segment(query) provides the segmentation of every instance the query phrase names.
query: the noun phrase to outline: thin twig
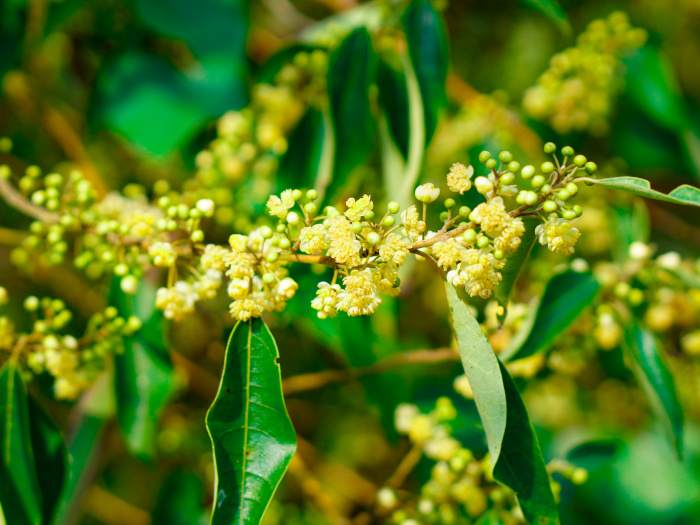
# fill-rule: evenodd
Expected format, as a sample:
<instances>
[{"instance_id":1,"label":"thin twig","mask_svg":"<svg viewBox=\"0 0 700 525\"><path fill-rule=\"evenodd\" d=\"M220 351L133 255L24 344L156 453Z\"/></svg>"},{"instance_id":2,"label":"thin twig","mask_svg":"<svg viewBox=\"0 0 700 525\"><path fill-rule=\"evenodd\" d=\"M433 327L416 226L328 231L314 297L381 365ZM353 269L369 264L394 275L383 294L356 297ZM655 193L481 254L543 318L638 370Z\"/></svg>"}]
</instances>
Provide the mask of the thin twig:
<instances>
[{"instance_id":1,"label":"thin twig","mask_svg":"<svg viewBox=\"0 0 700 525\"><path fill-rule=\"evenodd\" d=\"M49 211L33 204L22 195L5 179L0 179L0 194L9 205L22 212L27 215L46 223L53 223L58 222L59 218L58 214Z\"/></svg>"}]
</instances>

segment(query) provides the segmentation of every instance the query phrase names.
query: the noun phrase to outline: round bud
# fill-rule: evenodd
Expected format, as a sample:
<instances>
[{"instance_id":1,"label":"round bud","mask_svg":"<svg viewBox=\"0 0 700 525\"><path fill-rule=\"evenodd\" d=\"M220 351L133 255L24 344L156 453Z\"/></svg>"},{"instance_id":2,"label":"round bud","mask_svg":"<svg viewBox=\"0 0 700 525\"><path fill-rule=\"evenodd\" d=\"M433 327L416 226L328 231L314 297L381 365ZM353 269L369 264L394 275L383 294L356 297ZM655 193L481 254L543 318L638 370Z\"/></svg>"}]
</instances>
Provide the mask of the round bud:
<instances>
[{"instance_id":1,"label":"round bud","mask_svg":"<svg viewBox=\"0 0 700 525\"><path fill-rule=\"evenodd\" d=\"M576 217L580 217L582 214L582 209L580 205L577 204L572 207L572 208L576 215Z\"/></svg>"},{"instance_id":2,"label":"round bud","mask_svg":"<svg viewBox=\"0 0 700 525\"><path fill-rule=\"evenodd\" d=\"M493 190L493 183L486 177L480 176L475 179L474 184L478 192L482 194L486 194L488 192Z\"/></svg>"},{"instance_id":3,"label":"round bud","mask_svg":"<svg viewBox=\"0 0 700 525\"><path fill-rule=\"evenodd\" d=\"M308 215L314 215L317 213L318 209L315 203L310 202L306 204L305 203L304 209Z\"/></svg>"},{"instance_id":4,"label":"round bud","mask_svg":"<svg viewBox=\"0 0 700 525\"><path fill-rule=\"evenodd\" d=\"M272 251L268 253L266 257L266 261L269 263L274 263L278 260L279 256L278 252L274 251Z\"/></svg>"},{"instance_id":5,"label":"round bud","mask_svg":"<svg viewBox=\"0 0 700 525\"><path fill-rule=\"evenodd\" d=\"M489 151L483 151L479 154L478 158L481 163L486 163L490 158L491 160L492 155Z\"/></svg>"},{"instance_id":6,"label":"round bud","mask_svg":"<svg viewBox=\"0 0 700 525\"><path fill-rule=\"evenodd\" d=\"M576 184L572 182L571 182L567 184L565 188L572 196L577 194L578 190L578 188Z\"/></svg>"},{"instance_id":7,"label":"round bud","mask_svg":"<svg viewBox=\"0 0 700 525\"><path fill-rule=\"evenodd\" d=\"M539 198L537 194L536 193L532 191L528 191L525 197L525 204L530 205L530 206L534 205L538 202Z\"/></svg>"},{"instance_id":8,"label":"round bud","mask_svg":"<svg viewBox=\"0 0 700 525\"><path fill-rule=\"evenodd\" d=\"M355 234L360 234L364 228L364 227L363 223L358 222L354 222L352 226L352 229Z\"/></svg>"},{"instance_id":9,"label":"round bud","mask_svg":"<svg viewBox=\"0 0 700 525\"><path fill-rule=\"evenodd\" d=\"M381 236L376 232L370 232L367 237L367 241L372 245L374 246L380 243L381 241Z\"/></svg>"},{"instance_id":10,"label":"round bud","mask_svg":"<svg viewBox=\"0 0 700 525\"><path fill-rule=\"evenodd\" d=\"M391 228L395 223L395 219L393 216L389 215L382 220L382 225L388 228Z\"/></svg>"},{"instance_id":11,"label":"round bud","mask_svg":"<svg viewBox=\"0 0 700 525\"><path fill-rule=\"evenodd\" d=\"M129 266L128 265L123 263L120 263L115 266L113 271L116 276L118 276L122 277L128 274L129 270Z\"/></svg>"},{"instance_id":12,"label":"round bud","mask_svg":"<svg viewBox=\"0 0 700 525\"><path fill-rule=\"evenodd\" d=\"M400 211L400 207L398 203L394 201L393 201L388 204L388 211L393 214L395 214L399 212Z\"/></svg>"},{"instance_id":13,"label":"round bud","mask_svg":"<svg viewBox=\"0 0 700 525\"><path fill-rule=\"evenodd\" d=\"M520 163L516 161L511 161L508 165L507 167L510 172L515 173L520 169Z\"/></svg>"},{"instance_id":14,"label":"round bud","mask_svg":"<svg viewBox=\"0 0 700 525\"><path fill-rule=\"evenodd\" d=\"M515 177L513 173L509 171L510 172L505 172L500 178L500 183L504 185L508 185L513 183Z\"/></svg>"},{"instance_id":15,"label":"round bud","mask_svg":"<svg viewBox=\"0 0 700 525\"><path fill-rule=\"evenodd\" d=\"M558 207L557 203L553 201L549 200L547 200L543 203L542 208L544 211L549 213L557 211Z\"/></svg>"},{"instance_id":16,"label":"round bud","mask_svg":"<svg viewBox=\"0 0 700 525\"><path fill-rule=\"evenodd\" d=\"M476 241L477 235L477 233L475 229L471 228L465 231L462 237L464 241L470 244L472 244Z\"/></svg>"},{"instance_id":17,"label":"round bud","mask_svg":"<svg viewBox=\"0 0 700 525\"><path fill-rule=\"evenodd\" d=\"M573 472L571 476L571 482L577 485L582 485L587 481L588 477L588 473L585 469L581 468L576 468Z\"/></svg>"},{"instance_id":18,"label":"round bud","mask_svg":"<svg viewBox=\"0 0 700 525\"><path fill-rule=\"evenodd\" d=\"M262 226L259 231L260 231L261 236L265 239L267 239L271 238L273 233L270 227L266 226Z\"/></svg>"},{"instance_id":19,"label":"round bud","mask_svg":"<svg viewBox=\"0 0 700 525\"><path fill-rule=\"evenodd\" d=\"M526 165L526 166L522 168L521 173L522 178L526 180L527 180L533 177L535 173L535 167L531 165Z\"/></svg>"},{"instance_id":20,"label":"round bud","mask_svg":"<svg viewBox=\"0 0 700 525\"><path fill-rule=\"evenodd\" d=\"M302 193L301 190L297 189L296 189L292 191L292 197L294 201L298 201L302 197Z\"/></svg>"},{"instance_id":21,"label":"round bud","mask_svg":"<svg viewBox=\"0 0 700 525\"><path fill-rule=\"evenodd\" d=\"M547 175L551 173L556 169L555 165L551 162L546 162L542 163L541 168L542 172Z\"/></svg>"},{"instance_id":22,"label":"round bud","mask_svg":"<svg viewBox=\"0 0 700 525\"><path fill-rule=\"evenodd\" d=\"M503 151L499 153L499 160L505 164L507 164L513 161L513 156L511 152L507 151Z\"/></svg>"},{"instance_id":23,"label":"round bud","mask_svg":"<svg viewBox=\"0 0 700 525\"><path fill-rule=\"evenodd\" d=\"M284 233L286 229L286 226L283 224L278 224L276 227L276 231L279 233Z\"/></svg>"},{"instance_id":24,"label":"round bud","mask_svg":"<svg viewBox=\"0 0 700 525\"><path fill-rule=\"evenodd\" d=\"M204 241L204 232L200 229L196 229L198 230L194 230L190 236L191 241L196 243L200 243Z\"/></svg>"},{"instance_id":25,"label":"round bud","mask_svg":"<svg viewBox=\"0 0 700 525\"><path fill-rule=\"evenodd\" d=\"M571 209L567 209L569 210L564 210L562 213L562 217L567 220L572 220L576 218L576 213Z\"/></svg>"},{"instance_id":26,"label":"round bud","mask_svg":"<svg viewBox=\"0 0 700 525\"><path fill-rule=\"evenodd\" d=\"M276 279L274 273L268 272L269 273L265 273L262 277L263 282L268 285L270 285L274 283Z\"/></svg>"},{"instance_id":27,"label":"round bud","mask_svg":"<svg viewBox=\"0 0 700 525\"><path fill-rule=\"evenodd\" d=\"M573 160L575 165L579 167L583 167L586 163L587 162L587 158L583 155L576 155Z\"/></svg>"},{"instance_id":28,"label":"round bud","mask_svg":"<svg viewBox=\"0 0 700 525\"><path fill-rule=\"evenodd\" d=\"M375 216L375 215L374 211L371 210L365 213L365 219L370 220L372 220Z\"/></svg>"},{"instance_id":29,"label":"round bud","mask_svg":"<svg viewBox=\"0 0 700 525\"><path fill-rule=\"evenodd\" d=\"M557 194L557 197L563 201L566 201L571 198L571 195L567 190L563 189L564 190L560 190Z\"/></svg>"},{"instance_id":30,"label":"round bud","mask_svg":"<svg viewBox=\"0 0 700 525\"><path fill-rule=\"evenodd\" d=\"M300 219L298 214L295 212L289 212L286 217L287 221L290 225L296 225L298 224Z\"/></svg>"},{"instance_id":31,"label":"round bud","mask_svg":"<svg viewBox=\"0 0 700 525\"><path fill-rule=\"evenodd\" d=\"M132 275L128 275L123 277L120 281L120 287L122 291L126 294L130 295L134 295L136 293L138 286L138 279Z\"/></svg>"},{"instance_id":32,"label":"round bud","mask_svg":"<svg viewBox=\"0 0 700 525\"><path fill-rule=\"evenodd\" d=\"M597 165L593 162L587 162L585 165L585 171L590 175L596 173L597 169Z\"/></svg>"},{"instance_id":33,"label":"round bud","mask_svg":"<svg viewBox=\"0 0 700 525\"><path fill-rule=\"evenodd\" d=\"M574 155L574 149L570 146L564 146L561 151L562 155L567 156L565 157L570 157Z\"/></svg>"},{"instance_id":34,"label":"round bud","mask_svg":"<svg viewBox=\"0 0 700 525\"><path fill-rule=\"evenodd\" d=\"M494 169L497 167L498 163L496 159L490 158L492 159L488 159L485 164L488 169Z\"/></svg>"},{"instance_id":35,"label":"round bud","mask_svg":"<svg viewBox=\"0 0 700 525\"><path fill-rule=\"evenodd\" d=\"M318 197L318 193L315 189L311 189L307 191L306 196L308 200L313 201L317 199Z\"/></svg>"},{"instance_id":36,"label":"round bud","mask_svg":"<svg viewBox=\"0 0 700 525\"><path fill-rule=\"evenodd\" d=\"M556 150L556 145L552 142L546 142L543 149L545 154L553 154Z\"/></svg>"},{"instance_id":37,"label":"round bud","mask_svg":"<svg viewBox=\"0 0 700 525\"><path fill-rule=\"evenodd\" d=\"M280 248L285 250L290 248L291 244L291 242L288 238L284 237L279 240L279 246Z\"/></svg>"},{"instance_id":38,"label":"round bud","mask_svg":"<svg viewBox=\"0 0 700 525\"><path fill-rule=\"evenodd\" d=\"M528 191L522 190L517 193L516 198L516 200L515 198L517 204L525 204L525 199L527 192Z\"/></svg>"},{"instance_id":39,"label":"round bud","mask_svg":"<svg viewBox=\"0 0 700 525\"><path fill-rule=\"evenodd\" d=\"M481 235L476 241L476 243L477 247L482 248L486 247L490 243L490 239L485 235Z\"/></svg>"},{"instance_id":40,"label":"round bud","mask_svg":"<svg viewBox=\"0 0 700 525\"><path fill-rule=\"evenodd\" d=\"M193 208L189 210L189 218L195 219L199 219L203 216L202 212L198 209L197 208Z\"/></svg>"},{"instance_id":41,"label":"round bud","mask_svg":"<svg viewBox=\"0 0 700 525\"><path fill-rule=\"evenodd\" d=\"M504 258L505 256L505 255L502 250L498 249L496 249L495 251L494 249L493 255L495 259L500 260Z\"/></svg>"},{"instance_id":42,"label":"round bud","mask_svg":"<svg viewBox=\"0 0 700 525\"><path fill-rule=\"evenodd\" d=\"M541 187L540 192L545 195L546 195L550 194L552 190L551 185L547 184L546 184Z\"/></svg>"},{"instance_id":43,"label":"round bud","mask_svg":"<svg viewBox=\"0 0 700 525\"><path fill-rule=\"evenodd\" d=\"M39 305L39 299L35 296L30 296L25 299L23 304L25 309L28 311L35 311L38 309Z\"/></svg>"},{"instance_id":44,"label":"round bud","mask_svg":"<svg viewBox=\"0 0 700 525\"><path fill-rule=\"evenodd\" d=\"M461 206L459 209L459 214L460 216L465 218L468 217L471 212L471 209L467 206Z\"/></svg>"},{"instance_id":45,"label":"round bud","mask_svg":"<svg viewBox=\"0 0 700 525\"><path fill-rule=\"evenodd\" d=\"M536 188L540 187L545 184L546 180L544 176L542 175L537 175L533 177L531 181L531 185L535 188Z\"/></svg>"},{"instance_id":46,"label":"round bud","mask_svg":"<svg viewBox=\"0 0 700 525\"><path fill-rule=\"evenodd\" d=\"M453 208L456 204L455 200L451 198L447 198L444 202L444 205L446 209L449 209Z\"/></svg>"}]
</instances>

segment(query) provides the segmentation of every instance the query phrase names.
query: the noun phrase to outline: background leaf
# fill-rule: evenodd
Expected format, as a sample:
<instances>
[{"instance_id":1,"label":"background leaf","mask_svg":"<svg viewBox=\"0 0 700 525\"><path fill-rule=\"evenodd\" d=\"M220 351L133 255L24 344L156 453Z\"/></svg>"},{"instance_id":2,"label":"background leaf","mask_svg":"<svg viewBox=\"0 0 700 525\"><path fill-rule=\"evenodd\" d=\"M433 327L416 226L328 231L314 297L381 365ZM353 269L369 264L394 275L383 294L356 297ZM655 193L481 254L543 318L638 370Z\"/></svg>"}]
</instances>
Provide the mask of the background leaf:
<instances>
[{"instance_id":1,"label":"background leaf","mask_svg":"<svg viewBox=\"0 0 700 525\"><path fill-rule=\"evenodd\" d=\"M680 459L683 452L683 434L684 418L671 375L662 357L663 350L656 336L647 329L635 323L627 326L625 333L625 346L633 358L635 366L634 370L648 397L653 410L663 422L668 435Z\"/></svg>"},{"instance_id":2,"label":"background leaf","mask_svg":"<svg viewBox=\"0 0 700 525\"><path fill-rule=\"evenodd\" d=\"M37 477L31 442L28 401L24 383L14 361L8 361L0 371L0 405L2 409L0 420L0 439L2 457L0 463L0 500L7 523L14 525L36 525L42 521L42 510L41 491Z\"/></svg>"},{"instance_id":3,"label":"background leaf","mask_svg":"<svg viewBox=\"0 0 700 525\"><path fill-rule=\"evenodd\" d=\"M425 127L425 144L429 143L437 126L440 113L447 105L445 86L449 61L447 42L444 25L440 16L435 10L429 0L413 0L402 17L411 61L420 88L423 104Z\"/></svg>"},{"instance_id":4,"label":"background leaf","mask_svg":"<svg viewBox=\"0 0 700 525\"><path fill-rule=\"evenodd\" d=\"M229 525L233 523L249 525L259 524L296 449L296 435L286 410L282 393L280 369L277 360L279 354L274 340L265 323L260 318L253 318L248 322L239 322L233 330L228 343L219 391L206 417L206 423L213 444L216 475L215 499L213 506L212 525Z\"/></svg>"},{"instance_id":5,"label":"background leaf","mask_svg":"<svg viewBox=\"0 0 700 525\"><path fill-rule=\"evenodd\" d=\"M516 385L503 364L499 360L500 371L507 401L507 414L506 431L504 436L500 454L493 468L494 478L510 488L516 493L519 505L528 523L542 525L550 523L558 523L558 510L551 488L551 483L534 428L531 423L525 406Z\"/></svg>"},{"instance_id":6,"label":"background leaf","mask_svg":"<svg viewBox=\"0 0 700 525\"><path fill-rule=\"evenodd\" d=\"M606 187L618 190L626 191L635 195L644 197L673 203L700 207L700 188L684 184L671 191L668 195L651 189L649 180L635 177L625 176L623 177L614 177L603 179L593 179L593 183Z\"/></svg>"},{"instance_id":7,"label":"background leaf","mask_svg":"<svg viewBox=\"0 0 700 525\"><path fill-rule=\"evenodd\" d=\"M554 23L564 35L569 36L572 34L572 30L570 22L564 10L557 0L522 0L523 4L532 8L542 13Z\"/></svg>"},{"instance_id":8,"label":"background leaf","mask_svg":"<svg viewBox=\"0 0 700 525\"><path fill-rule=\"evenodd\" d=\"M152 524L180 525L191 525L200 522L203 513L202 504L203 483L193 472L177 471L169 475L164 482L161 488L156 506L152 514Z\"/></svg>"},{"instance_id":9,"label":"background leaf","mask_svg":"<svg viewBox=\"0 0 700 525\"><path fill-rule=\"evenodd\" d=\"M163 333L164 326L162 312L155 308L155 288L143 280L135 296L129 296L123 293L119 287L118 279L114 279L109 302L117 308L121 316L127 318L133 315L144 321L143 327L131 337L124 338L124 353L115 356L115 384L117 415L127 446L131 453L143 459L151 458L154 454L160 416L173 394L173 366L164 342Z\"/></svg>"},{"instance_id":10,"label":"background leaf","mask_svg":"<svg viewBox=\"0 0 700 525\"><path fill-rule=\"evenodd\" d=\"M592 274L567 271L552 278L548 283L539 305L533 324L526 338L520 344L520 338L514 338L516 345L510 346L503 351L500 359L507 360L523 359L547 348L557 336L566 330L592 301L598 292L599 284Z\"/></svg>"}]
</instances>

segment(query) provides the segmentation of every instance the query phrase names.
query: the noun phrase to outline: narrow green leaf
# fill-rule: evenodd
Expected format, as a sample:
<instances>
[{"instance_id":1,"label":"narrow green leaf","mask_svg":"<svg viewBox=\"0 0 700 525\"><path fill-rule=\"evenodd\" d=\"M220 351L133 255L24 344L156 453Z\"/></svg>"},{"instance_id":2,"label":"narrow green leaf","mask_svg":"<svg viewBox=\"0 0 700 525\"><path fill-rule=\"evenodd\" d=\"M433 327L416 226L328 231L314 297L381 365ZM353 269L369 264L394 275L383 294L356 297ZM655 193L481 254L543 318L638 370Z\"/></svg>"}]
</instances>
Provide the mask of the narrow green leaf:
<instances>
[{"instance_id":1,"label":"narrow green leaf","mask_svg":"<svg viewBox=\"0 0 700 525\"><path fill-rule=\"evenodd\" d=\"M484 429L488 446L492 461L496 460L499 456L506 429L506 395L499 367L499 363L489 342L479 324L469 310L466 304L462 301L452 283L446 282L445 285L455 333L464 369L474 394L474 398Z\"/></svg>"},{"instance_id":2,"label":"narrow green leaf","mask_svg":"<svg viewBox=\"0 0 700 525\"><path fill-rule=\"evenodd\" d=\"M120 315L127 318L132 315L139 317L145 325L133 336L124 339L124 353L115 356L115 388L118 419L125 438L127 447L131 453L143 459L151 458L155 451L155 444L160 416L173 394L173 367L163 337L163 322L162 313L155 308L155 288L142 281L136 296L128 296L121 291L116 278L110 293L110 303L118 309Z\"/></svg>"},{"instance_id":3,"label":"narrow green leaf","mask_svg":"<svg viewBox=\"0 0 700 525\"><path fill-rule=\"evenodd\" d=\"M640 178L627 176L621 177L614 177L603 179L589 179L594 183L609 188L628 192L639 196L673 203L700 207L700 188L684 184L671 191L668 195L652 189L648 180Z\"/></svg>"},{"instance_id":4,"label":"narrow green leaf","mask_svg":"<svg viewBox=\"0 0 700 525\"><path fill-rule=\"evenodd\" d=\"M569 271L553 277L548 283L539 305L534 322L529 329L529 334L523 340L515 337L515 343L504 350L501 356L503 360L513 360L525 358L545 349L553 342L555 338L569 327L586 307L595 297L598 291L599 284L592 274Z\"/></svg>"},{"instance_id":5,"label":"narrow green leaf","mask_svg":"<svg viewBox=\"0 0 700 525\"><path fill-rule=\"evenodd\" d=\"M582 443L569 450L566 456L567 460L577 466L590 471L604 466L614 461L621 452L624 447L624 442L619 440L609 439L605 440L599 440Z\"/></svg>"},{"instance_id":6,"label":"narrow green leaf","mask_svg":"<svg viewBox=\"0 0 700 525\"><path fill-rule=\"evenodd\" d=\"M683 452L683 434L684 418L671 375L662 356L663 350L657 337L649 330L634 323L626 328L624 341L626 348L633 358L635 366L634 370L648 397L653 410L663 422L669 437L680 459Z\"/></svg>"},{"instance_id":7,"label":"narrow green leaf","mask_svg":"<svg viewBox=\"0 0 700 525\"><path fill-rule=\"evenodd\" d=\"M494 295L495 298L504 309L503 315L498 317L502 320L505 319L507 308L511 293L526 261L535 243L536 239L535 230L540 221L534 218L527 217L523 219L526 229L521 239L521 243L517 250L506 257L507 262L504 268L501 272L503 277L496 289Z\"/></svg>"},{"instance_id":8,"label":"narrow green leaf","mask_svg":"<svg viewBox=\"0 0 700 525\"><path fill-rule=\"evenodd\" d=\"M558 510L551 488L551 482L536 435L525 406L517 387L503 364L499 362L507 403L507 422L500 455L493 468L494 478L510 488L515 492L523 514L528 523L541 525L558 523Z\"/></svg>"},{"instance_id":9,"label":"narrow green leaf","mask_svg":"<svg viewBox=\"0 0 700 525\"><path fill-rule=\"evenodd\" d=\"M522 3L542 13L554 23L565 36L569 36L572 34L572 30L570 22L564 10L557 0L522 0Z\"/></svg>"},{"instance_id":10,"label":"narrow green leaf","mask_svg":"<svg viewBox=\"0 0 700 525\"><path fill-rule=\"evenodd\" d=\"M437 126L440 113L447 107L447 100L445 86L449 61L448 47L445 28L441 17L436 11L429 0L414 0L408 7L403 16L403 23L412 65L419 85L422 98L425 118L425 144L429 143Z\"/></svg>"},{"instance_id":11,"label":"narrow green leaf","mask_svg":"<svg viewBox=\"0 0 700 525\"><path fill-rule=\"evenodd\" d=\"M373 144L373 122L370 105L369 92L375 77L375 59L368 31L363 27L354 30L331 55L329 63L328 78L328 89L336 147L335 158L335 178L336 186L353 169L364 162L371 151Z\"/></svg>"},{"instance_id":12,"label":"narrow green leaf","mask_svg":"<svg viewBox=\"0 0 700 525\"><path fill-rule=\"evenodd\" d=\"M276 344L268 328L260 318L254 318L247 322L239 322L232 332L227 346L223 371L218 393L206 416L206 423L213 445L216 474L215 498L213 506L212 525L258 525L278 486L296 449L296 435L286 410L282 393L280 368L277 360L279 356Z\"/></svg>"},{"instance_id":13,"label":"narrow green leaf","mask_svg":"<svg viewBox=\"0 0 700 525\"><path fill-rule=\"evenodd\" d=\"M405 159L408 155L409 141L409 107L406 80L403 72L380 60L378 64L377 77L379 92L379 100L387 117L388 127L392 139Z\"/></svg>"},{"instance_id":14,"label":"narrow green leaf","mask_svg":"<svg viewBox=\"0 0 700 525\"><path fill-rule=\"evenodd\" d=\"M68 478L68 453L62 435L54 422L39 405L30 398L29 403L31 440L35 458L36 470L42 495L43 509L43 524L51 525Z\"/></svg>"},{"instance_id":15,"label":"narrow green leaf","mask_svg":"<svg viewBox=\"0 0 700 525\"><path fill-rule=\"evenodd\" d=\"M310 107L290 135L289 142L289 148L281 160L275 179L279 192L291 187L313 187L323 151L325 132L325 125L322 112Z\"/></svg>"},{"instance_id":16,"label":"narrow green leaf","mask_svg":"<svg viewBox=\"0 0 700 525\"><path fill-rule=\"evenodd\" d=\"M621 204L613 204L613 212L615 216L615 226L617 241L613 247L613 252L616 260L622 262L629 258L629 247L635 242L641 242L648 243L650 238L651 230L649 215L646 205L641 199L634 199L625 205Z\"/></svg>"},{"instance_id":17,"label":"narrow green leaf","mask_svg":"<svg viewBox=\"0 0 700 525\"><path fill-rule=\"evenodd\" d=\"M24 383L14 361L8 361L0 371L0 405L2 409L0 416L0 442L2 446L2 457L0 463L0 500L7 523L14 525L36 525L42 522L42 506L40 486L36 474L34 456L31 445L28 399Z\"/></svg>"}]
</instances>

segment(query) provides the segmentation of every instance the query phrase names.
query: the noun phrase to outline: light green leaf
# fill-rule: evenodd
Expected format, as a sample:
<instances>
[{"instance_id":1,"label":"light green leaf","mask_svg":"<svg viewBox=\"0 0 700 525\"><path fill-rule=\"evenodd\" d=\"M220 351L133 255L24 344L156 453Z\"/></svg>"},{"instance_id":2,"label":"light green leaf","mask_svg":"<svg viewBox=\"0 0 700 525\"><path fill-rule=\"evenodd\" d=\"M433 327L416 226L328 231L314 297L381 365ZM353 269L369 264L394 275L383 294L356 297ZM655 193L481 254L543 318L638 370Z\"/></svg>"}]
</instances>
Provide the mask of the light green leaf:
<instances>
[{"instance_id":1,"label":"light green leaf","mask_svg":"<svg viewBox=\"0 0 700 525\"><path fill-rule=\"evenodd\" d=\"M599 284L592 274L568 271L553 277L548 283L539 305L534 321L529 329L527 337L522 338L518 337L514 338L514 343L503 351L500 358L504 360L513 360L525 358L545 349L553 342L556 337L568 328L595 297L598 291Z\"/></svg>"},{"instance_id":2,"label":"light green leaf","mask_svg":"<svg viewBox=\"0 0 700 525\"><path fill-rule=\"evenodd\" d=\"M494 295L495 298L504 309L503 315L498 317L502 321L505 317L507 308L511 293L526 261L536 241L535 228L540 222L538 219L527 217L523 219L526 229L521 239L521 243L517 250L506 257L506 264L504 268L501 272L503 277L496 289Z\"/></svg>"},{"instance_id":3,"label":"light green leaf","mask_svg":"<svg viewBox=\"0 0 700 525\"><path fill-rule=\"evenodd\" d=\"M634 370L648 397L652 408L656 414L663 422L668 435L680 459L683 452L683 434L684 418L671 375L662 356L663 350L658 339L651 331L636 324L626 327L624 340L626 348L634 359Z\"/></svg>"},{"instance_id":4,"label":"light green leaf","mask_svg":"<svg viewBox=\"0 0 700 525\"><path fill-rule=\"evenodd\" d=\"M38 525L42 520L42 507L41 492L36 473L33 451L31 445L28 399L24 383L14 361L8 361L0 371L0 405L2 409L0 416L0 439L2 457L0 463L0 500L7 523L14 525Z\"/></svg>"},{"instance_id":5,"label":"light green leaf","mask_svg":"<svg viewBox=\"0 0 700 525\"><path fill-rule=\"evenodd\" d=\"M69 462L68 453L62 435L54 422L37 403L30 398L29 403L31 440L35 459L36 470L42 495L43 511L43 523L47 525L51 524L68 479L68 466Z\"/></svg>"},{"instance_id":6,"label":"light green leaf","mask_svg":"<svg viewBox=\"0 0 700 525\"><path fill-rule=\"evenodd\" d=\"M338 187L351 170L364 162L373 148L373 120L370 105L369 90L375 78L375 57L371 45L369 33L363 27L354 30L331 55L329 63L328 78L328 88L335 141L335 168L334 185Z\"/></svg>"},{"instance_id":7,"label":"light green leaf","mask_svg":"<svg viewBox=\"0 0 700 525\"><path fill-rule=\"evenodd\" d=\"M206 423L213 445L216 476L215 497L213 506L212 525L258 525L278 486L296 449L296 435L286 410L282 392L278 350L270 331L261 319L253 318L247 322L239 322L233 330L227 346L223 371L218 393L206 417Z\"/></svg>"},{"instance_id":8,"label":"light green leaf","mask_svg":"<svg viewBox=\"0 0 700 525\"><path fill-rule=\"evenodd\" d=\"M479 324L460 297L452 284L445 282L447 297L460 354L467 378L474 394L474 399L483 425L490 454L493 462L499 457L506 429L506 395L499 367L499 363L488 340Z\"/></svg>"},{"instance_id":9,"label":"light green leaf","mask_svg":"<svg viewBox=\"0 0 700 525\"><path fill-rule=\"evenodd\" d=\"M445 86L449 61L448 49L445 28L441 17L436 11L429 0L414 0L408 7L403 16L403 23L411 61L420 89L424 114L425 130L425 144L429 143L437 126L440 113L447 107L447 100Z\"/></svg>"},{"instance_id":10,"label":"light green leaf","mask_svg":"<svg viewBox=\"0 0 700 525\"><path fill-rule=\"evenodd\" d=\"M557 0L522 0L522 3L540 12L549 18L559 29L567 37L572 34L572 30L570 22L564 10Z\"/></svg>"},{"instance_id":11,"label":"light green leaf","mask_svg":"<svg viewBox=\"0 0 700 525\"><path fill-rule=\"evenodd\" d=\"M144 325L134 336L124 338L124 353L115 356L115 388L118 419L128 448L131 453L143 459L151 458L154 454L160 416L173 394L173 366L164 342L163 333L164 326L162 313L155 308L155 288L142 281L136 295L130 296L123 293L119 287L119 280L115 278L110 295L110 303L117 308L121 316L127 318L133 315L142 320Z\"/></svg>"},{"instance_id":12,"label":"light green leaf","mask_svg":"<svg viewBox=\"0 0 700 525\"><path fill-rule=\"evenodd\" d=\"M507 411L506 431L504 436L500 454L493 468L493 475L496 480L512 489L515 493L524 516L528 523L540 525L559 523L558 510L551 488L551 482L536 435L525 406L516 385L503 364L499 362L503 385L506 393Z\"/></svg>"},{"instance_id":13,"label":"light green leaf","mask_svg":"<svg viewBox=\"0 0 700 525\"><path fill-rule=\"evenodd\" d=\"M678 187L671 191L668 195L652 189L648 180L640 178L627 176L602 179L586 179L596 184L613 189L624 191L643 197L684 205L696 206L700 207L700 188L685 184Z\"/></svg>"}]
</instances>

